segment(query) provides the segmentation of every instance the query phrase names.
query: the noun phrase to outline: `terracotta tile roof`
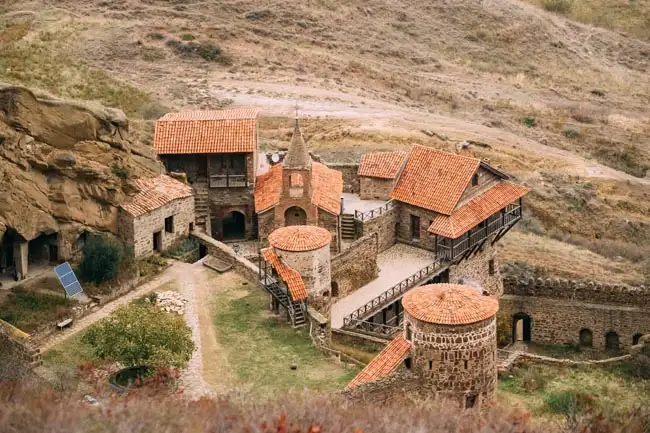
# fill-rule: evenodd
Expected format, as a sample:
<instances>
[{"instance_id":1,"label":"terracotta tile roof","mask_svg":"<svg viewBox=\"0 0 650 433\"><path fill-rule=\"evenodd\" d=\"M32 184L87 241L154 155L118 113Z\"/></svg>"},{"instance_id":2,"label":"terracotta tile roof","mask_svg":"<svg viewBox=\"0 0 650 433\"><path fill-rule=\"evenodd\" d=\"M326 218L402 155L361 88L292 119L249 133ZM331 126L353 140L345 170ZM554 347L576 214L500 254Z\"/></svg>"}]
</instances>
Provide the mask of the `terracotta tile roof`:
<instances>
[{"instance_id":1,"label":"terracotta tile roof","mask_svg":"<svg viewBox=\"0 0 650 433\"><path fill-rule=\"evenodd\" d=\"M358 176L374 177L388 179L393 179L396 177L403 162L406 157L407 153L402 151L396 151L392 152L373 152L364 154L362 157L358 172Z\"/></svg>"},{"instance_id":2,"label":"terracotta tile roof","mask_svg":"<svg viewBox=\"0 0 650 433\"><path fill-rule=\"evenodd\" d=\"M192 187L166 175L161 175L151 178L144 178L138 179L134 182L139 192L130 198L129 201L121 206L129 214L136 217L157 209L175 200L193 196L193 191Z\"/></svg>"},{"instance_id":3,"label":"terracotta tile roof","mask_svg":"<svg viewBox=\"0 0 650 433\"><path fill-rule=\"evenodd\" d=\"M413 318L430 323L448 325L461 325L475 323L494 316L498 310L498 301L491 297L479 294L477 289L463 285L451 284L432 284L418 287L406 293L402 300L404 311Z\"/></svg>"},{"instance_id":4,"label":"terracotta tile roof","mask_svg":"<svg viewBox=\"0 0 650 433\"><path fill-rule=\"evenodd\" d=\"M261 175L256 178L254 198L255 202L255 212L260 213L278 204L282 189L283 166L280 163L270 168L268 172Z\"/></svg>"},{"instance_id":5,"label":"terracotta tile roof","mask_svg":"<svg viewBox=\"0 0 650 433\"><path fill-rule=\"evenodd\" d=\"M298 272L283 263L277 255L272 247L271 247L260 250L265 261L269 263L276 271L289 290L292 300L297 301L301 301L307 299L307 294L305 286L301 276Z\"/></svg>"},{"instance_id":6,"label":"terracotta tile roof","mask_svg":"<svg viewBox=\"0 0 650 433\"><path fill-rule=\"evenodd\" d=\"M322 209L332 214L339 215L341 210L341 199L343 191L343 182L342 173L337 170L331 169L320 163L312 162L312 203Z\"/></svg>"},{"instance_id":7,"label":"terracotta tile roof","mask_svg":"<svg viewBox=\"0 0 650 433\"><path fill-rule=\"evenodd\" d=\"M320 163L312 162L311 187L312 193L311 202L318 207L328 212L336 215L340 214L340 201L343 191L343 184L342 173L337 170L331 169ZM257 177L255 189L255 209L258 214L278 204L280 199L282 188L283 167L282 164L277 164L270 169L270 171Z\"/></svg>"},{"instance_id":8,"label":"terracotta tile roof","mask_svg":"<svg viewBox=\"0 0 650 433\"><path fill-rule=\"evenodd\" d=\"M391 194L391 198L406 203L443 214L450 215L460 199L463 193L480 164L480 160L462 156L418 145L414 145L409 154L403 170Z\"/></svg>"},{"instance_id":9,"label":"terracotta tile roof","mask_svg":"<svg viewBox=\"0 0 650 433\"><path fill-rule=\"evenodd\" d=\"M259 110L255 108L236 108L214 111L195 111L168 113L156 122L154 138L154 147L158 154L190 154L213 153L247 153L254 152L257 146L257 118Z\"/></svg>"},{"instance_id":10,"label":"terracotta tile roof","mask_svg":"<svg viewBox=\"0 0 650 433\"><path fill-rule=\"evenodd\" d=\"M268 239L271 246L281 250L294 252L309 251L324 247L330 243L332 238L331 234L327 229L315 226L298 225L296 226L289 226L280 228L274 231L269 235Z\"/></svg>"},{"instance_id":11,"label":"terracotta tile roof","mask_svg":"<svg viewBox=\"0 0 650 433\"><path fill-rule=\"evenodd\" d=\"M389 375L399 366L411 349L411 343L401 336L394 338L346 387L352 388L362 384L380 379Z\"/></svg>"},{"instance_id":12,"label":"terracotta tile roof","mask_svg":"<svg viewBox=\"0 0 650 433\"><path fill-rule=\"evenodd\" d=\"M437 215L428 229L429 232L449 238L456 239L481 222L513 202L526 195L531 189L507 181L503 181L489 189L479 196L474 198L454 211L450 216L444 215Z\"/></svg>"}]
</instances>

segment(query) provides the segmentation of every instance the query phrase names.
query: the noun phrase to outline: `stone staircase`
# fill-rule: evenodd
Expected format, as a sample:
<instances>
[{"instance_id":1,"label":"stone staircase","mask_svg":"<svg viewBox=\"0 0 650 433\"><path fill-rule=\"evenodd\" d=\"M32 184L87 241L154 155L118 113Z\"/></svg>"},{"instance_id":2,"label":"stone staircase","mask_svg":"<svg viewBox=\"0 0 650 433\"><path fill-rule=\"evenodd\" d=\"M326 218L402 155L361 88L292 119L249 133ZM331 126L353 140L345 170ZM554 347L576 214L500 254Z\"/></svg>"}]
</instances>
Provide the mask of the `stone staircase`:
<instances>
[{"instance_id":1,"label":"stone staircase","mask_svg":"<svg viewBox=\"0 0 650 433\"><path fill-rule=\"evenodd\" d=\"M355 226L354 215L350 214L341 214L341 235L343 240L352 240L352 241L356 240L356 230Z\"/></svg>"},{"instance_id":2,"label":"stone staircase","mask_svg":"<svg viewBox=\"0 0 650 433\"><path fill-rule=\"evenodd\" d=\"M208 185L206 179L201 179L194 183L193 186L195 193L195 221L196 225L205 231L208 218L209 218L209 206Z\"/></svg>"}]
</instances>

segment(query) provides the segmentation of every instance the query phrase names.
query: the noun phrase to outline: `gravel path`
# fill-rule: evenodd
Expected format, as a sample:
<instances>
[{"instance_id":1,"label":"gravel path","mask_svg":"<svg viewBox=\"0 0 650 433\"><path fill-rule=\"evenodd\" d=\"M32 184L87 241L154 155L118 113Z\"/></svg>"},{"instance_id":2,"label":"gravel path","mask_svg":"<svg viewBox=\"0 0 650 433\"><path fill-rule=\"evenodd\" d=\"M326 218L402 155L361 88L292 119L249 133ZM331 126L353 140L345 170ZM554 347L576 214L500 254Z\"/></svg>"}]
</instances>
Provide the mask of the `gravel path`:
<instances>
[{"instance_id":1,"label":"gravel path","mask_svg":"<svg viewBox=\"0 0 650 433\"><path fill-rule=\"evenodd\" d=\"M176 270L179 264L178 262L172 262L172 266L151 281L124 295L106 304L99 310L73 322L72 326L60 332L55 333L40 345L41 353L45 352L93 324L111 314L118 308L129 303L134 300L153 291L158 287L170 281L175 278Z\"/></svg>"}]
</instances>

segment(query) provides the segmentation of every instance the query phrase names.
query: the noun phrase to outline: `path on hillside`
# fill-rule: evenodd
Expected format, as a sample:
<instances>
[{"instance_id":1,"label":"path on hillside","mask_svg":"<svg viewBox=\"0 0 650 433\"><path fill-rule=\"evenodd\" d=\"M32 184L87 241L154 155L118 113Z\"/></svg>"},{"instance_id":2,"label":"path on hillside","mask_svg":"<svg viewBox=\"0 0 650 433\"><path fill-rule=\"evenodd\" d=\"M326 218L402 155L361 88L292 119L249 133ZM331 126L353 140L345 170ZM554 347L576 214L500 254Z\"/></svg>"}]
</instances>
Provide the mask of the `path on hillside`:
<instances>
[{"instance_id":1,"label":"path on hillside","mask_svg":"<svg viewBox=\"0 0 650 433\"><path fill-rule=\"evenodd\" d=\"M171 261L172 265L152 280L132 291L102 306L101 309L82 318L74 321L71 327L54 334L40 345L40 349L42 353L50 349L102 319L107 317L120 307L129 303L136 299L153 291L160 286L176 278L179 271L179 262Z\"/></svg>"}]
</instances>

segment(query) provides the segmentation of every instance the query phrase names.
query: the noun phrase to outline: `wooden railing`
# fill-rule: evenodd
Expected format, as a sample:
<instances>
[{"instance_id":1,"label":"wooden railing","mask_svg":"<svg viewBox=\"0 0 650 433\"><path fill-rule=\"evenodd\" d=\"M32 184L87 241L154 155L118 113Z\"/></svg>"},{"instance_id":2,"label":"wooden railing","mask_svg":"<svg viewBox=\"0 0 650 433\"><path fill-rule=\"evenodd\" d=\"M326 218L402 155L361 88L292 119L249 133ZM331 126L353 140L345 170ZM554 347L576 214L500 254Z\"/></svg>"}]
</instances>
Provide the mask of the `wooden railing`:
<instances>
[{"instance_id":1,"label":"wooden railing","mask_svg":"<svg viewBox=\"0 0 650 433\"><path fill-rule=\"evenodd\" d=\"M248 186L247 178L246 174L224 174L222 175L210 175L209 180L209 184L210 188L242 187Z\"/></svg>"},{"instance_id":2,"label":"wooden railing","mask_svg":"<svg viewBox=\"0 0 650 433\"><path fill-rule=\"evenodd\" d=\"M395 202L392 200L390 200L378 207L368 211L362 212L355 209L354 219L362 222L371 220L380 216L384 214L395 207Z\"/></svg>"},{"instance_id":3,"label":"wooden railing","mask_svg":"<svg viewBox=\"0 0 650 433\"><path fill-rule=\"evenodd\" d=\"M401 296L407 291L419 282L437 271L441 268L441 264L438 260L413 274L374 298L370 301L347 316L343 320L343 327L347 327L351 325L353 321L359 321L366 317L370 314L379 310Z\"/></svg>"}]
</instances>

